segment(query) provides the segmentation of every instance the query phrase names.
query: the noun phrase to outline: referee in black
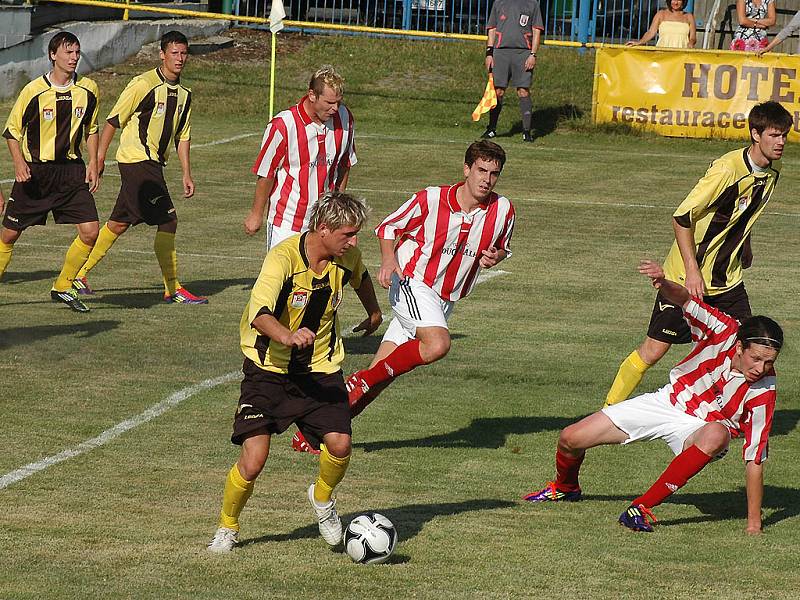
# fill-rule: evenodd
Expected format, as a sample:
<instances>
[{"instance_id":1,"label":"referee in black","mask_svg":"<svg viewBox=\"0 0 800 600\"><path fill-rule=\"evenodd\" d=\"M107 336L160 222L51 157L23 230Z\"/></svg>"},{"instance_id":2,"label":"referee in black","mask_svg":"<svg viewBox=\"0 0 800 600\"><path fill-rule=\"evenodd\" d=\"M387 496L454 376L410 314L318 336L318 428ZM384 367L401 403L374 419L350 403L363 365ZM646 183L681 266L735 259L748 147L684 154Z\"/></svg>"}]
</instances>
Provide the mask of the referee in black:
<instances>
[{"instance_id":1,"label":"referee in black","mask_svg":"<svg viewBox=\"0 0 800 600\"><path fill-rule=\"evenodd\" d=\"M483 135L484 138L494 138L500 113L502 109L505 90L511 82L516 88L519 99L523 130L523 142L533 142L533 136L531 132L532 106L530 95L532 72L536 64L536 55L540 44L541 34L544 28L538 0L495 0L487 22L487 44L485 65L488 71L493 73L498 105L489 112L489 124Z\"/></svg>"}]
</instances>

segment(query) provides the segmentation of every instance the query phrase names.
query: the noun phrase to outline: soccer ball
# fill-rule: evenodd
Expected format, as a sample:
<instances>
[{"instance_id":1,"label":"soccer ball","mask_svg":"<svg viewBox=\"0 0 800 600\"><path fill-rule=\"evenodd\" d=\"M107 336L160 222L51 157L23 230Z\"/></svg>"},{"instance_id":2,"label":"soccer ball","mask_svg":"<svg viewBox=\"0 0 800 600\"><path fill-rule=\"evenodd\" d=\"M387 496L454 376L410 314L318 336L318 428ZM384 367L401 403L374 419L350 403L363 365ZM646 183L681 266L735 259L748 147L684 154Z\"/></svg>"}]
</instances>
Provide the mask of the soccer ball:
<instances>
[{"instance_id":1,"label":"soccer ball","mask_svg":"<svg viewBox=\"0 0 800 600\"><path fill-rule=\"evenodd\" d=\"M355 517L350 523L345 531L344 540L346 552L354 562L362 564L375 564L385 562L394 551L398 537L395 527L389 519L379 513L367 513Z\"/></svg>"}]
</instances>

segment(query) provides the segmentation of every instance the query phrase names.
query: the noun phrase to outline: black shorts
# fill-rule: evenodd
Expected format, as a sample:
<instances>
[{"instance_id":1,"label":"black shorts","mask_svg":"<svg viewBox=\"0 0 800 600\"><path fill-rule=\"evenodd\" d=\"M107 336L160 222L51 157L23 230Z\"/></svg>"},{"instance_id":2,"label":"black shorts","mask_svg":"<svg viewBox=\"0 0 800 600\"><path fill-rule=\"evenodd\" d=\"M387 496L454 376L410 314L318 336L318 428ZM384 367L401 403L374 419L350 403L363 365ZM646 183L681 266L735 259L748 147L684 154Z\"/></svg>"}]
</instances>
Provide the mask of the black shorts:
<instances>
[{"instance_id":1,"label":"black shorts","mask_svg":"<svg viewBox=\"0 0 800 600\"><path fill-rule=\"evenodd\" d=\"M94 199L85 180L86 176L86 169L83 162L77 161L73 163L29 163L31 178L27 183L14 182L9 199L2 225L10 230L21 231L31 226L46 224L48 213L52 211L55 222L59 224L78 224L98 221L98 215Z\"/></svg>"},{"instance_id":2,"label":"black shorts","mask_svg":"<svg viewBox=\"0 0 800 600\"><path fill-rule=\"evenodd\" d=\"M121 186L119 194L109 220L135 225L142 223L150 225L161 225L177 219L176 212L163 175L163 168L157 161L145 161L136 163L118 163L121 179Z\"/></svg>"},{"instance_id":3,"label":"black shorts","mask_svg":"<svg viewBox=\"0 0 800 600\"><path fill-rule=\"evenodd\" d=\"M659 292L656 298L648 330L647 336L653 339L672 344L684 344L692 342L689 328L683 317L683 313L681 309L670 303ZM727 292L712 296L704 296L703 301L707 304L720 310L732 316L741 322L752 315L747 292L743 282Z\"/></svg>"},{"instance_id":4,"label":"black shorts","mask_svg":"<svg viewBox=\"0 0 800 600\"><path fill-rule=\"evenodd\" d=\"M241 384L241 394L233 425L232 443L240 445L249 437L260 434L275 434L284 432L292 423L296 423L310 445L318 450L324 435L328 433L344 433L351 436L351 420L347 393L341 371L331 374L316 373L294 374L272 373L259 368L250 359L246 359L243 366L244 378Z\"/></svg>"}]
</instances>

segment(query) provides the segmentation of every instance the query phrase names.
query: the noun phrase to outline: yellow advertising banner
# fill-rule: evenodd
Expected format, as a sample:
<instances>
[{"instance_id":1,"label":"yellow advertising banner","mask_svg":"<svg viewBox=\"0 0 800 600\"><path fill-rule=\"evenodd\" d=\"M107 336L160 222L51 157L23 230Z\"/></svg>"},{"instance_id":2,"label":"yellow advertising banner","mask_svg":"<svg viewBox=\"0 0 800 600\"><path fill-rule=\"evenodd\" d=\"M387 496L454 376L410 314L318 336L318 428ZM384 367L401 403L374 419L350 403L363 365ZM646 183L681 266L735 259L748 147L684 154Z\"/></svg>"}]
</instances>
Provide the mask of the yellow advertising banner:
<instances>
[{"instance_id":1,"label":"yellow advertising banner","mask_svg":"<svg viewBox=\"0 0 800 600\"><path fill-rule=\"evenodd\" d=\"M682 50L658 50L618 47L600 47L596 53L593 98L593 119L595 123L611 122L646 128L666 136L737 138L749 139L747 116L754 105L767 100L774 100L784 105L794 117L794 127L789 140L800 141L800 84L797 77L800 67L800 56L769 54L759 57L754 54L724 51Z\"/></svg>"}]
</instances>

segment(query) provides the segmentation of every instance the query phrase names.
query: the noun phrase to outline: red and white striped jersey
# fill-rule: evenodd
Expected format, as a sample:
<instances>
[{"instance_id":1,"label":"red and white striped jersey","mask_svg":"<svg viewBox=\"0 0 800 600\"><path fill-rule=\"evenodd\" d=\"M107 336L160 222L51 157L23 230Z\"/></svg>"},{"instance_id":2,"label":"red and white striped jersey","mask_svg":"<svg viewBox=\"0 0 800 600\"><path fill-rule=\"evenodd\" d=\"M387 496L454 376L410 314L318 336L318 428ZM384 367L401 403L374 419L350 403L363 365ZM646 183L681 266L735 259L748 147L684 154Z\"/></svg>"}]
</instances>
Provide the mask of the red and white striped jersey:
<instances>
[{"instance_id":1,"label":"red and white striped jersey","mask_svg":"<svg viewBox=\"0 0 800 600\"><path fill-rule=\"evenodd\" d=\"M749 383L741 373L732 370L732 360L736 351L736 337L739 326L734 318L693 298L684 308L684 317L690 327L693 343L691 353L670 371L669 393L672 404L683 411L709 422L719 422L727 427L734 438L744 434L743 459L759 464L767 458L769 432L771 427L776 398L776 376L773 370L756 382Z\"/></svg>"},{"instance_id":2,"label":"red and white striped jersey","mask_svg":"<svg viewBox=\"0 0 800 600\"><path fill-rule=\"evenodd\" d=\"M338 168L354 166L357 162L354 140L354 121L351 112L342 104L332 118L322 124L315 123L303 108L304 97L294 106L276 115L267 126L262 141L261 149L252 170L257 175L275 180L270 196L268 222L276 227L290 227L295 232L307 230L311 207L323 193L334 189Z\"/></svg>"},{"instance_id":3,"label":"red and white striped jersey","mask_svg":"<svg viewBox=\"0 0 800 600\"><path fill-rule=\"evenodd\" d=\"M504 250L511 256L510 242L512 235L515 215L513 206L508 199L495 193L491 194L485 205L480 205L469 213L464 212L456 200L456 191L464 182L452 186L430 187L418 192L380 224L375 231L378 238L398 240L395 250L395 256L405 275L425 283L446 300L457 300L469 294L476 281L482 251L493 247Z\"/></svg>"}]
</instances>

